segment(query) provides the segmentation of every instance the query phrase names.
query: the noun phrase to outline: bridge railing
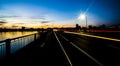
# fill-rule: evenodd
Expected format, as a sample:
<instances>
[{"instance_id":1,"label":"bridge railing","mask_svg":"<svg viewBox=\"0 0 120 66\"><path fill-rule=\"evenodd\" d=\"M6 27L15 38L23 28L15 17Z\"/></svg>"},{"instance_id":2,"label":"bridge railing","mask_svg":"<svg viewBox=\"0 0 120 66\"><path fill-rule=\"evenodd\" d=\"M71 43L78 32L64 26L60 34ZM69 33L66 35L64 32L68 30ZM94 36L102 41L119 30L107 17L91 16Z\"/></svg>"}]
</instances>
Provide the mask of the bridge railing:
<instances>
[{"instance_id":1,"label":"bridge railing","mask_svg":"<svg viewBox=\"0 0 120 66\"><path fill-rule=\"evenodd\" d=\"M39 38L40 34L36 33L34 34L32 34L19 37L15 38L8 39L1 41L0 42L0 59L4 58L5 57L10 56L10 54L11 54L22 48L32 42Z\"/></svg>"}]
</instances>

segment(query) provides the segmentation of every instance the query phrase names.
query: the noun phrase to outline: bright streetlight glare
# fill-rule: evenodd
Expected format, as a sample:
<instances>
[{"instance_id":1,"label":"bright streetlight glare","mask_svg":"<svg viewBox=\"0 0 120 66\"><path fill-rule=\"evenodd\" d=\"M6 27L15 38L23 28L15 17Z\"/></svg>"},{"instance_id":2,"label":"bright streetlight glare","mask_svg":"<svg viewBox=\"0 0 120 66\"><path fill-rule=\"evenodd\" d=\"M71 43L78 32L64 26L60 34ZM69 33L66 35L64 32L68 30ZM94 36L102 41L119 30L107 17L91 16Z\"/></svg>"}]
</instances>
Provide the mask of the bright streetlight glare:
<instances>
[{"instance_id":1,"label":"bright streetlight glare","mask_svg":"<svg viewBox=\"0 0 120 66\"><path fill-rule=\"evenodd\" d=\"M85 20L86 24L86 30L87 28L87 18L86 14L80 14L78 18L79 20L83 19L81 20Z\"/></svg>"},{"instance_id":2,"label":"bright streetlight glare","mask_svg":"<svg viewBox=\"0 0 120 66\"><path fill-rule=\"evenodd\" d=\"M79 14L81 15L77 18L80 19L84 19L82 20L86 19L86 15L84 14Z\"/></svg>"}]
</instances>

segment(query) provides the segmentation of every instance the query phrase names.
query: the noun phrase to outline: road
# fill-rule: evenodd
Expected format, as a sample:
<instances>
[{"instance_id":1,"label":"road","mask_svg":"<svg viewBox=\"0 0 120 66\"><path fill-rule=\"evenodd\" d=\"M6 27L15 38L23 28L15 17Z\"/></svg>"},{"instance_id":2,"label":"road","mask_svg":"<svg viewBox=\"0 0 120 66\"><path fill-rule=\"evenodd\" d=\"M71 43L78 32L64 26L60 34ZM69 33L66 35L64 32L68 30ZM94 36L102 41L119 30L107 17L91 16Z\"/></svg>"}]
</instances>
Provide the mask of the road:
<instances>
[{"instance_id":1,"label":"road","mask_svg":"<svg viewBox=\"0 0 120 66\"><path fill-rule=\"evenodd\" d=\"M66 38L68 40L76 45L83 50L88 54L91 56L103 65L106 66L119 66L120 64L120 44L119 46L120 42L108 40L106 39L102 39L93 37L80 35L68 33L59 33Z\"/></svg>"},{"instance_id":2,"label":"road","mask_svg":"<svg viewBox=\"0 0 120 66\"><path fill-rule=\"evenodd\" d=\"M52 66L120 66L120 42L118 41L104 39L93 37L87 35L87 36L77 33L78 34L62 32L48 31L50 32L43 33L41 37L39 39L25 47L14 54L9 58L5 59L4 63L2 64L16 65L20 64L22 65L27 64L31 64L45 66L49 65Z\"/></svg>"}]
</instances>

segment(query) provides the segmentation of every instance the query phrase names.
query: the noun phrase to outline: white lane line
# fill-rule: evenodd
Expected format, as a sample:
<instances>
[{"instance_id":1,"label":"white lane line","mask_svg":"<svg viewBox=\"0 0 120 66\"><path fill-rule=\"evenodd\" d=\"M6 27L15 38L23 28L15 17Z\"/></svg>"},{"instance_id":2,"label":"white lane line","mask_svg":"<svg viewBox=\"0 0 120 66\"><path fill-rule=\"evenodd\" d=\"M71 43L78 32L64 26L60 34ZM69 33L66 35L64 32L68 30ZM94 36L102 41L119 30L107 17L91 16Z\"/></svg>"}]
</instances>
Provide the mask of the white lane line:
<instances>
[{"instance_id":1,"label":"white lane line","mask_svg":"<svg viewBox=\"0 0 120 66\"><path fill-rule=\"evenodd\" d=\"M98 64L98 65L103 66L105 66L103 64L98 61L86 52L76 45L74 43L70 42L68 42L76 48L87 56ZM60 34L61 38L62 36L66 41L66 38L64 37ZM68 40L69 39L67 39L67 40Z\"/></svg>"},{"instance_id":2,"label":"white lane line","mask_svg":"<svg viewBox=\"0 0 120 66\"><path fill-rule=\"evenodd\" d=\"M120 50L120 48L117 47L112 45L108 45L108 46L113 48L118 49Z\"/></svg>"},{"instance_id":3,"label":"white lane line","mask_svg":"<svg viewBox=\"0 0 120 66\"><path fill-rule=\"evenodd\" d=\"M44 41L40 46L40 47L44 47L45 45Z\"/></svg>"},{"instance_id":4,"label":"white lane line","mask_svg":"<svg viewBox=\"0 0 120 66\"><path fill-rule=\"evenodd\" d=\"M91 37L103 39L115 41L120 42L120 39L117 39L105 37L92 35L80 33L70 32L64 32L66 33L70 33L80 35Z\"/></svg>"},{"instance_id":5,"label":"white lane line","mask_svg":"<svg viewBox=\"0 0 120 66\"><path fill-rule=\"evenodd\" d=\"M54 34L60 46L66 57L70 65L70 66L74 66L73 65L72 63L65 50L58 38L55 32L54 33Z\"/></svg>"}]
</instances>

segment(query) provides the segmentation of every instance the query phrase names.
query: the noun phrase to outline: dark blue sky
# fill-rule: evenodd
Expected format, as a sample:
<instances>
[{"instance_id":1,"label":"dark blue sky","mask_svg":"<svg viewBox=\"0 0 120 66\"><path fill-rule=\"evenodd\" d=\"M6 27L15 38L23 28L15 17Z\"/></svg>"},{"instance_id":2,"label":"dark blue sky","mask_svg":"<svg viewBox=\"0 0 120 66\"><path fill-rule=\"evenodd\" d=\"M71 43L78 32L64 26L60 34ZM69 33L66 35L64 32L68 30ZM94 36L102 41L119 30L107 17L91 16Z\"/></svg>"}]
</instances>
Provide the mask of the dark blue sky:
<instances>
[{"instance_id":1,"label":"dark blue sky","mask_svg":"<svg viewBox=\"0 0 120 66\"><path fill-rule=\"evenodd\" d=\"M88 20L88 24L98 25L99 24L118 24L120 21L120 0L0 0L0 19L3 19L9 22L20 22L20 18L21 18L21 21L37 22L38 21L47 21L58 24L63 24L61 25L67 24L71 24L78 23L82 25L84 24L83 21L77 19L81 13L86 13ZM35 20L33 20L29 19L31 18ZM15 20L11 21L13 20L11 19L17 19ZM18 19L19 21L17 21ZM28 19L25 19L26 18Z\"/></svg>"}]
</instances>

